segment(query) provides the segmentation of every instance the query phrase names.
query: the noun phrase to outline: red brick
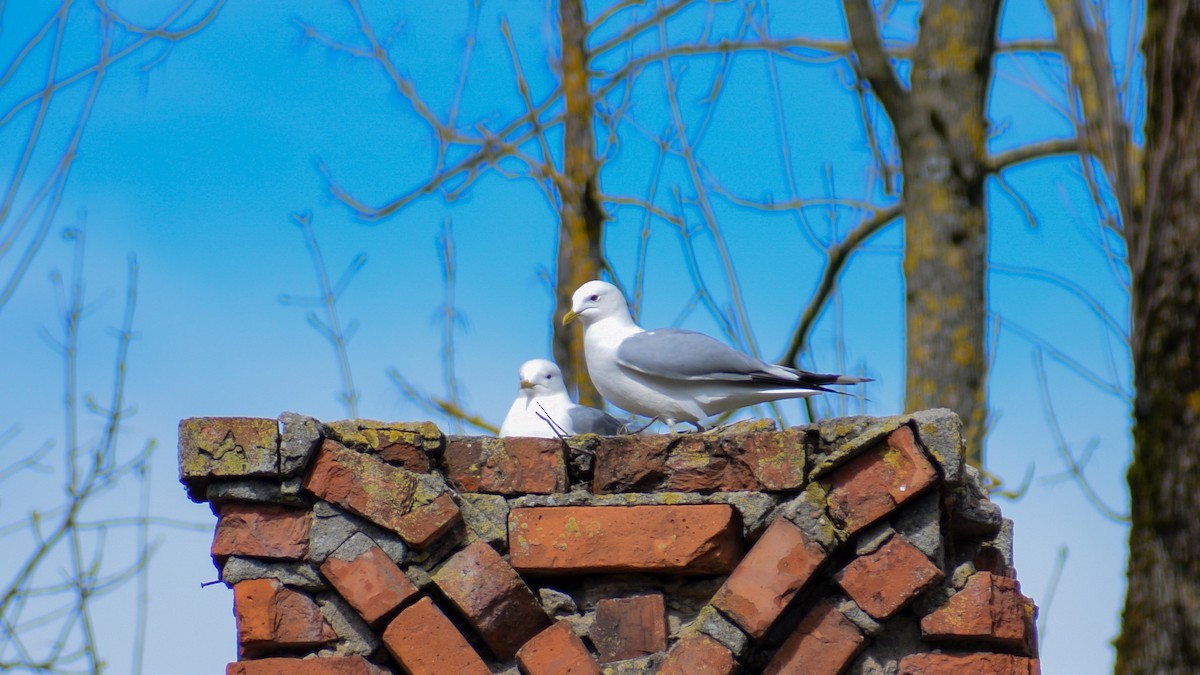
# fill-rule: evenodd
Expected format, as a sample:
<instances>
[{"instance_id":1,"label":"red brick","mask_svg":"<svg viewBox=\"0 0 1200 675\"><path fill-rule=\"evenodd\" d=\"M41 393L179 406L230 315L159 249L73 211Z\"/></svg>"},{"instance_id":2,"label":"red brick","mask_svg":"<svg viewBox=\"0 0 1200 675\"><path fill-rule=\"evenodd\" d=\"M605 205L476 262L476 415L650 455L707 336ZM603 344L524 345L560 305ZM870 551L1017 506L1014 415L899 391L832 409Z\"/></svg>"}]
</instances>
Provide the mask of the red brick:
<instances>
[{"instance_id":1,"label":"red brick","mask_svg":"<svg viewBox=\"0 0 1200 675\"><path fill-rule=\"evenodd\" d=\"M900 505L920 494L938 481L938 473L919 448L910 427L902 426L889 435L885 444L856 457L834 471L827 479L829 514L834 523L853 533L889 514Z\"/></svg>"},{"instance_id":2,"label":"red brick","mask_svg":"<svg viewBox=\"0 0 1200 675\"><path fill-rule=\"evenodd\" d=\"M382 636L385 646L401 666L411 675L443 675L447 673L466 675L490 675L490 670L458 630L429 598L424 598L402 611L388 626Z\"/></svg>"},{"instance_id":3,"label":"red brick","mask_svg":"<svg viewBox=\"0 0 1200 675\"><path fill-rule=\"evenodd\" d=\"M211 549L211 556L218 557L235 555L251 557L298 560L307 555L309 531L311 526L311 512L307 510L290 508L272 504L229 502L222 506Z\"/></svg>"},{"instance_id":4,"label":"red brick","mask_svg":"<svg viewBox=\"0 0 1200 675\"><path fill-rule=\"evenodd\" d=\"M822 602L811 610L779 648L763 673L767 675L802 672L808 675L837 675L849 664L864 644L864 637L858 628L838 610L828 603Z\"/></svg>"},{"instance_id":5,"label":"red brick","mask_svg":"<svg viewBox=\"0 0 1200 675\"><path fill-rule=\"evenodd\" d=\"M523 573L558 574L644 572L683 574L727 574L741 557L742 548L740 516L728 505L709 504L705 505L675 505L519 508L511 510L509 517L509 542L512 567Z\"/></svg>"},{"instance_id":6,"label":"red brick","mask_svg":"<svg viewBox=\"0 0 1200 675\"><path fill-rule=\"evenodd\" d=\"M800 529L782 517L778 517L767 529L715 595L711 603L755 638L762 637L826 557L825 551L819 544L809 541Z\"/></svg>"},{"instance_id":7,"label":"red brick","mask_svg":"<svg viewBox=\"0 0 1200 675\"><path fill-rule=\"evenodd\" d=\"M412 472L388 465L376 456L351 450L337 442L327 439L314 459L303 484L306 490L318 497L347 509L400 535L405 542L418 549L423 549L462 520L458 508L446 493L434 493Z\"/></svg>"},{"instance_id":8,"label":"red brick","mask_svg":"<svg viewBox=\"0 0 1200 675\"><path fill-rule=\"evenodd\" d=\"M732 675L735 671L736 663L732 654L728 649L716 641L703 634L698 634L681 638L670 651L656 675Z\"/></svg>"},{"instance_id":9,"label":"red brick","mask_svg":"<svg viewBox=\"0 0 1200 675\"><path fill-rule=\"evenodd\" d=\"M308 595L284 587L282 583L272 579L253 579L234 584L234 605L239 641L243 654L252 655L290 648L315 647L334 641L337 636L322 615L318 606Z\"/></svg>"},{"instance_id":10,"label":"red brick","mask_svg":"<svg viewBox=\"0 0 1200 675\"><path fill-rule=\"evenodd\" d=\"M523 643L550 624L550 620L533 594L509 564L486 543L477 542L456 553L432 575L434 581L487 644L494 654L501 660L510 660Z\"/></svg>"},{"instance_id":11,"label":"red brick","mask_svg":"<svg viewBox=\"0 0 1200 675\"><path fill-rule=\"evenodd\" d=\"M366 535L358 532L340 546L321 566L320 571L339 593L362 617L368 624L374 624L416 595L418 590L398 566Z\"/></svg>"},{"instance_id":12,"label":"red brick","mask_svg":"<svg viewBox=\"0 0 1200 675\"><path fill-rule=\"evenodd\" d=\"M599 661L603 663L640 657L667 650L667 632L665 602L661 592L639 596L599 600L596 606L595 617L589 635L599 654Z\"/></svg>"},{"instance_id":13,"label":"red brick","mask_svg":"<svg viewBox=\"0 0 1200 675\"><path fill-rule=\"evenodd\" d=\"M735 430L718 435L628 436L602 439L596 450L593 491L598 493L649 492L661 490L691 492L787 490L801 488L805 483L805 437L803 431L787 430L782 432L746 430Z\"/></svg>"},{"instance_id":14,"label":"red brick","mask_svg":"<svg viewBox=\"0 0 1200 675\"><path fill-rule=\"evenodd\" d=\"M576 635L567 621L560 620L528 641L516 654L517 661L523 673L527 675L600 675L601 670L590 654L580 638Z\"/></svg>"},{"instance_id":15,"label":"red brick","mask_svg":"<svg viewBox=\"0 0 1200 675\"><path fill-rule=\"evenodd\" d=\"M760 490L796 490L805 487L806 445L804 432L796 429L786 429L778 432L759 432L746 434L737 439L746 462L750 467L761 486Z\"/></svg>"},{"instance_id":16,"label":"red brick","mask_svg":"<svg viewBox=\"0 0 1200 675\"><path fill-rule=\"evenodd\" d=\"M944 575L923 553L898 534L893 534L880 548L869 554L857 558L834 575L835 580L860 607L874 618L880 620L887 619L913 599L941 580Z\"/></svg>"},{"instance_id":17,"label":"red brick","mask_svg":"<svg viewBox=\"0 0 1200 675\"><path fill-rule=\"evenodd\" d=\"M953 654L926 653L906 656L900 662L898 675L1040 675L1040 667L1038 659L995 653Z\"/></svg>"},{"instance_id":18,"label":"red brick","mask_svg":"<svg viewBox=\"0 0 1200 675\"><path fill-rule=\"evenodd\" d=\"M923 636L929 641L982 641L1028 656L1033 654L1034 608L1033 601L1021 594L1017 580L980 571L970 578L963 589L950 598L945 605L922 619L921 626Z\"/></svg>"},{"instance_id":19,"label":"red brick","mask_svg":"<svg viewBox=\"0 0 1200 675\"><path fill-rule=\"evenodd\" d=\"M567 491L568 484L563 442L557 439L534 438L451 437L445 450L446 478L462 491L492 493L510 495L531 493L544 494Z\"/></svg>"},{"instance_id":20,"label":"red brick","mask_svg":"<svg viewBox=\"0 0 1200 675\"><path fill-rule=\"evenodd\" d=\"M389 675L389 670L365 660L362 656L311 658L302 659L298 658L277 657L229 663L226 668L226 675Z\"/></svg>"},{"instance_id":21,"label":"red brick","mask_svg":"<svg viewBox=\"0 0 1200 675\"><path fill-rule=\"evenodd\" d=\"M645 492L660 489L668 473L666 463L673 443L685 442L683 436L652 435L648 436L630 435L631 436L601 437L595 451L592 491L598 494L624 492Z\"/></svg>"}]
</instances>

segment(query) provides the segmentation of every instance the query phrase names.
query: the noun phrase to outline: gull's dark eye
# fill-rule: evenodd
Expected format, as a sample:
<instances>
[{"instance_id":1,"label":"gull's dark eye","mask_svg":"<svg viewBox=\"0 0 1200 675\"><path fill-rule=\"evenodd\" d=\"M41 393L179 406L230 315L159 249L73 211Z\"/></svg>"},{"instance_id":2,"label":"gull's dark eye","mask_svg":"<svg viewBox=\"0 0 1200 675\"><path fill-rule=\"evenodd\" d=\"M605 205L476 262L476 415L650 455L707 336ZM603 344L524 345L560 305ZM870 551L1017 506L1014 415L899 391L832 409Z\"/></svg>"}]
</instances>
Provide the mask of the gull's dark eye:
<instances>
[{"instance_id":1,"label":"gull's dark eye","mask_svg":"<svg viewBox=\"0 0 1200 675\"><path fill-rule=\"evenodd\" d=\"M593 302L598 301L600 295L596 294L592 294L588 299Z\"/></svg>"},{"instance_id":2,"label":"gull's dark eye","mask_svg":"<svg viewBox=\"0 0 1200 675\"><path fill-rule=\"evenodd\" d=\"M553 378L552 374L548 374L544 377L548 380L554 379Z\"/></svg>"}]
</instances>

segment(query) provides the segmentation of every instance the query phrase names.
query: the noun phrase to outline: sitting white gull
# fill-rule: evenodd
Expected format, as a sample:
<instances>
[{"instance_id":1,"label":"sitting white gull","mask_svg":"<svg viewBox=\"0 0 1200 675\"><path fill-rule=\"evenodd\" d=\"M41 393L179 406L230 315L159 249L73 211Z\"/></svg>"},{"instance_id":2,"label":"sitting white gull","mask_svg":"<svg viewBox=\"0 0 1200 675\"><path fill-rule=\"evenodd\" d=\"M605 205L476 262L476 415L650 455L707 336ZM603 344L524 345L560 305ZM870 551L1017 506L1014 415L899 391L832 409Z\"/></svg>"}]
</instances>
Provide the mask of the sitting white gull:
<instances>
[{"instance_id":1,"label":"sitting white gull","mask_svg":"<svg viewBox=\"0 0 1200 675\"><path fill-rule=\"evenodd\" d=\"M624 295L614 285L601 281L588 281L573 294L571 310L563 318L564 325L577 318L584 326L584 351L588 372L595 387L605 399L626 411L664 421L673 432L675 422L688 422L702 430L701 419L726 411L779 399L805 397L832 391L827 385L857 384L871 379L833 374L818 374L767 363L735 350L704 334L682 329L644 330L632 320Z\"/></svg>"},{"instance_id":2,"label":"sitting white gull","mask_svg":"<svg viewBox=\"0 0 1200 675\"><path fill-rule=\"evenodd\" d=\"M617 435L625 432L622 422L602 411L573 403L568 393L559 367L549 360L534 359L524 363L519 369L520 387L516 397L500 428L500 437L536 437L551 438L590 433L605 435Z\"/></svg>"}]
</instances>

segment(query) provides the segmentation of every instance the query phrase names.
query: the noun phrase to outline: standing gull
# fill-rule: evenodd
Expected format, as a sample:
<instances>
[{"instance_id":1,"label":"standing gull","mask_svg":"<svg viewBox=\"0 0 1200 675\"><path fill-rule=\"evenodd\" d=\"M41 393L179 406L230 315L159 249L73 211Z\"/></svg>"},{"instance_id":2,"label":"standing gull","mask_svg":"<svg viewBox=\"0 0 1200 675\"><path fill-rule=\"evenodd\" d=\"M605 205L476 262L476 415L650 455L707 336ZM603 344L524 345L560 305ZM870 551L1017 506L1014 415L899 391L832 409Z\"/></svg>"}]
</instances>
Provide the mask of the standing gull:
<instances>
[{"instance_id":1,"label":"standing gull","mask_svg":"<svg viewBox=\"0 0 1200 675\"><path fill-rule=\"evenodd\" d=\"M583 324L585 361L594 386L608 401L627 411L663 421L674 431L674 423L686 421L703 430L700 420L714 414L779 399L807 397L822 392L834 392L825 385L857 384L871 379L833 374L817 374L766 363L733 349L708 336L688 330L666 329L647 331L633 322L625 299L617 287L601 280L584 283L573 295L572 308L563 319L564 325L577 318Z\"/></svg>"},{"instance_id":2,"label":"standing gull","mask_svg":"<svg viewBox=\"0 0 1200 675\"><path fill-rule=\"evenodd\" d=\"M504 437L516 436L553 438L563 435L594 433L602 435L613 435L624 433L624 426L619 420L599 410L573 403L570 398L558 366L551 361L536 359L524 362L519 371L520 390L501 426L499 436Z\"/></svg>"}]
</instances>

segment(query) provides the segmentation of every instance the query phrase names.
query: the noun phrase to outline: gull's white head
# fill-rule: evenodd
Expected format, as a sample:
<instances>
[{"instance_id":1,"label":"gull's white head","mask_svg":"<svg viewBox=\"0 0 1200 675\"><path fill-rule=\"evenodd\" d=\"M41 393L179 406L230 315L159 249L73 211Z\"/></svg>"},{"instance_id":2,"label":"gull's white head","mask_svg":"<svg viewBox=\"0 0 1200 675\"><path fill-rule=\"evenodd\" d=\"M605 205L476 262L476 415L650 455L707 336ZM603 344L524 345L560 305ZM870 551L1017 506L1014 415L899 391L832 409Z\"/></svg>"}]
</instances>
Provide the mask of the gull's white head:
<instances>
[{"instance_id":1,"label":"gull's white head","mask_svg":"<svg viewBox=\"0 0 1200 675\"><path fill-rule=\"evenodd\" d=\"M577 318L586 326L608 317L629 317L629 311L625 298L617 287L604 281L594 280L581 285L575 292L572 299L572 309L564 317L563 321L564 325Z\"/></svg>"},{"instance_id":2,"label":"gull's white head","mask_svg":"<svg viewBox=\"0 0 1200 675\"><path fill-rule=\"evenodd\" d=\"M551 361L540 359L534 359L526 362L519 368L520 386L520 393L529 398L533 398L567 392L559 367Z\"/></svg>"}]
</instances>

